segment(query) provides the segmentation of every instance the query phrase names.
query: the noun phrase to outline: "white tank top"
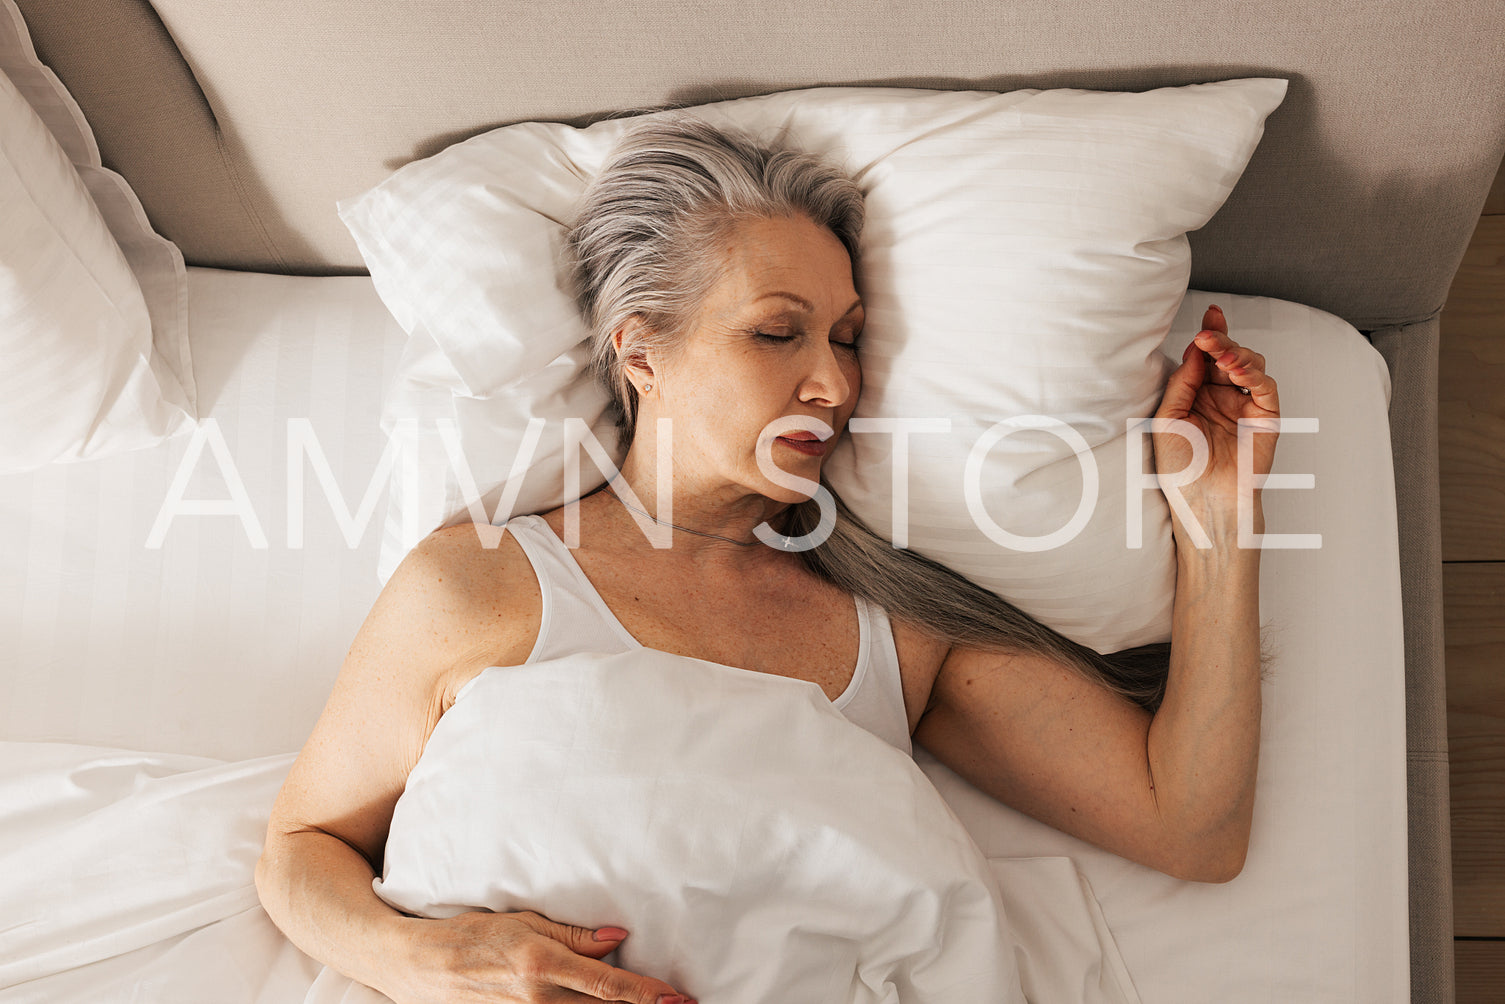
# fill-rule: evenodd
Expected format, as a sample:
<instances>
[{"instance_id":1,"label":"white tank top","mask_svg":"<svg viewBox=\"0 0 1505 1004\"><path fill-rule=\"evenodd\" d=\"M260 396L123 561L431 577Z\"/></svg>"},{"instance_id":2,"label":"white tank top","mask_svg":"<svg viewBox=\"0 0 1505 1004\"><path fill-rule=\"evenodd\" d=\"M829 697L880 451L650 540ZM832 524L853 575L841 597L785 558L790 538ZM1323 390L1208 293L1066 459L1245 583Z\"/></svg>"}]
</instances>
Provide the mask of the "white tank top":
<instances>
[{"instance_id":1,"label":"white tank top","mask_svg":"<svg viewBox=\"0 0 1505 1004\"><path fill-rule=\"evenodd\" d=\"M543 602L540 631L525 664L587 651L614 653L643 647L616 618L578 564L569 549L542 517L535 515L514 516L503 525L519 543L535 570ZM890 623L883 609L854 594L859 622L859 647L855 671L845 691L831 703L844 717L913 757L913 752L903 694L899 662Z\"/></svg>"}]
</instances>

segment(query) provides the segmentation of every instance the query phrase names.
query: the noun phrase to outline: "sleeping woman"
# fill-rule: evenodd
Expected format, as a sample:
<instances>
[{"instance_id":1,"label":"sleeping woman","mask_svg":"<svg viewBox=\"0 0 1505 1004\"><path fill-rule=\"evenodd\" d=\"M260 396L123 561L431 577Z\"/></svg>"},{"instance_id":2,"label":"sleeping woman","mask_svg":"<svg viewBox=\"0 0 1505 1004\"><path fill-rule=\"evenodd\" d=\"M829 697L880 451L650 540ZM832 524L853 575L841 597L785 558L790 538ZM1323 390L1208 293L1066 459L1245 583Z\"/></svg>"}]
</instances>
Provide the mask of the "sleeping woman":
<instances>
[{"instance_id":1,"label":"sleeping woman","mask_svg":"<svg viewBox=\"0 0 1505 1004\"><path fill-rule=\"evenodd\" d=\"M397 800L435 727L466 683L488 666L514 666L579 651L615 652L638 646L816 683L849 719L908 753L912 738L980 790L1060 830L1185 881L1224 882L1241 872L1251 829L1260 725L1257 549L1238 547L1237 420L1278 417L1278 391L1261 355L1237 344L1214 306L1170 378L1156 416L1190 422L1209 447L1206 471L1181 492L1212 545L1199 549L1173 509L1178 572L1171 642L1104 656L1064 638L985 589L870 532L837 501L838 522L816 547L783 543L818 536L819 500L769 479L759 449L782 471L816 482L859 398L864 307L855 282L864 197L856 183L822 160L674 114L631 128L587 190L565 245L577 295L593 334L593 369L614 400L625 457L619 475L575 504L507 521L505 533L463 524L428 535L397 568L353 642L326 706L276 800L255 883L272 920L308 955L400 1002L677 1001L670 983L602 962L631 932L566 926L534 911L415 918L393 909L373 892ZM1170 475L1191 462L1190 440L1159 432L1152 437L1157 472ZM1270 472L1276 436L1253 436L1254 474ZM789 428L813 419L835 430L825 441ZM1257 534L1264 525L1258 489L1247 499ZM578 515L578 546L567 547L569 509ZM659 418L672 419L672 438L656 437ZM657 518L659 499L672 499L672 519ZM647 529L668 535L673 546L655 547Z\"/></svg>"}]
</instances>

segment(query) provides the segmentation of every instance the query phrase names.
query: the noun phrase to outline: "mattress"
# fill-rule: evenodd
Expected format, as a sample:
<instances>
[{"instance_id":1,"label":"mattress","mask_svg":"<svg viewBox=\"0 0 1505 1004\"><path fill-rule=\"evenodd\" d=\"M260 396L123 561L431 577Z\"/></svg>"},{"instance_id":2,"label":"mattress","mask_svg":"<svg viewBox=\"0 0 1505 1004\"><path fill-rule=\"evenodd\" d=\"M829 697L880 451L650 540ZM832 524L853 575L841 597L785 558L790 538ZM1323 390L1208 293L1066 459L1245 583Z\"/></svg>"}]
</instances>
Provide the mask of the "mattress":
<instances>
[{"instance_id":1,"label":"mattress","mask_svg":"<svg viewBox=\"0 0 1505 1004\"><path fill-rule=\"evenodd\" d=\"M23 904L0 951L0 1001L304 1001L322 968L283 939L258 906L251 875L272 798L325 701L346 650L380 589L376 571L384 504L380 399L402 353L403 335L364 276L305 278L189 269L192 342L203 420L199 431L147 451L0 478L0 903ZM1317 430L1283 432L1275 468L1293 479L1264 497L1269 532L1320 535L1320 546L1269 546L1261 560L1261 614L1273 660L1263 687L1262 745L1250 851L1244 871L1228 884L1184 883L1065 835L991 800L917 746L914 757L991 861L1070 860L1090 914L1104 925L1102 965L1132 983L1126 996L1154 1002L1408 1001L1404 668L1394 485L1386 416L1390 387L1384 361L1359 333L1335 316L1288 301L1190 290L1165 345L1174 360L1207 303L1220 303L1239 332L1257 330L1287 418L1317 418ZM1026 892L1027 869L996 866L1017 896Z\"/></svg>"}]
</instances>

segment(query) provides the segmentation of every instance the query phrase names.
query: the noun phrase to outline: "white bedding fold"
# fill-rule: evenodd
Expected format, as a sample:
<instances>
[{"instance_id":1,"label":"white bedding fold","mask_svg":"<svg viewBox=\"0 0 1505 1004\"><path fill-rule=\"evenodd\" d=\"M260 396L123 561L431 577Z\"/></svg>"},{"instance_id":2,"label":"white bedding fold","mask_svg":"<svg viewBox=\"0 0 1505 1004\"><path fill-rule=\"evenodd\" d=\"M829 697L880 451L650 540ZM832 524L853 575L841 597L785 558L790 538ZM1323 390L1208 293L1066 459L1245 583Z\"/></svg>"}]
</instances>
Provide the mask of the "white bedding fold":
<instances>
[{"instance_id":1,"label":"white bedding fold","mask_svg":"<svg viewBox=\"0 0 1505 1004\"><path fill-rule=\"evenodd\" d=\"M47 743L0 743L0 902L6 905L0 928L0 989L35 980L140 949L259 906L253 878L272 802L294 758L290 754L231 763L171 754L151 754Z\"/></svg>"},{"instance_id":2,"label":"white bedding fold","mask_svg":"<svg viewBox=\"0 0 1505 1004\"><path fill-rule=\"evenodd\" d=\"M1072 1001L1084 1004L1141 1004L1141 1000L1091 886L1068 856L989 858L1007 914L1022 987L1031 1004Z\"/></svg>"}]
</instances>

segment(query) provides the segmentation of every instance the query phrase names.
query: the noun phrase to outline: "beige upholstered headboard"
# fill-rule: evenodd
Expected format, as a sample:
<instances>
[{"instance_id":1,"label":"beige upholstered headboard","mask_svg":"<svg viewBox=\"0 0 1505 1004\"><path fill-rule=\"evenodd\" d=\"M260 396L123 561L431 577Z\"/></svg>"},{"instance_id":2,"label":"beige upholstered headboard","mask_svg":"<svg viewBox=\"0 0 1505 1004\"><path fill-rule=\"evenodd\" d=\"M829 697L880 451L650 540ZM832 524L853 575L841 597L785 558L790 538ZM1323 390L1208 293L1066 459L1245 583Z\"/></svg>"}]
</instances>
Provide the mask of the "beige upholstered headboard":
<instances>
[{"instance_id":1,"label":"beige upholstered headboard","mask_svg":"<svg viewBox=\"0 0 1505 1004\"><path fill-rule=\"evenodd\" d=\"M999 90L1059 87L1134 90L1245 76L1286 76L1289 91L1234 195L1210 225L1192 236L1195 287L1291 298L1332 312L1364 330L1431 317L1444 300L1505 145L1505 39L1497 4L1467 1L1311 3L1283 0L1227 5L1089 0L1052 4L872 0L725 2L602 0L562 4L468 0L208 3L196 0L21 0L40 55L64 78L95 127L105 161L130 179L155 225L196 265L320 274L362 269L356 247L334 213L335 200L363 192L400 165L491 127L532 118L583 123L627 107L684 104L815 85L853 84Z\"/></svg>"},{"instance_id":2,"label":"beige upholstered headboard","mask_svg":"<svg viewBox=\"0 0 1505 1004\"><path fill-rule=\"evenodd\" d=\"M1505 149L1505 5L1494 0L1246 0L1241 4L1097 0L1023 4L997 0L581 0L565 4L471 0L246 0L19 0L40 57L57 71L93 124L105 162L130 180L156 228L179 245L189 263L247 270L331 274L363 271L355 245L336 216L335 200L361 193L401 165L489 128L534 118L582 124L622 110L689 104L809 86L854 85L1003 90L1066 87L1129 91L1249 76L1284 76L1290 86L1243 178L1220 213L1191 238L1194 288L1278 297L1326 309L1366 332L1390 364L1407 647L1413 1000L1452 1001L1452 939L1436 445L1437 318Z\"/></svg>"}]
</instances>

